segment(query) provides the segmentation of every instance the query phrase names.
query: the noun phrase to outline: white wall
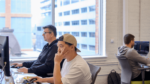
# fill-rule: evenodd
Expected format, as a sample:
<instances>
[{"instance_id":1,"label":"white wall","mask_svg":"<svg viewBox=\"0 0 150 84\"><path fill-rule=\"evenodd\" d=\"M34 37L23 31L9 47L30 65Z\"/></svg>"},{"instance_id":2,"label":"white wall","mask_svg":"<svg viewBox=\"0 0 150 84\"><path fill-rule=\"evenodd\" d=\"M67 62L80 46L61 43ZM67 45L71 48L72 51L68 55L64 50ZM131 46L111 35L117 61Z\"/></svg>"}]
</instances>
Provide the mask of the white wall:
<instances>
[{"instance_id":1,"label":"white wall","mask_svg":"<svg viewBox=\"0 0 150 84\"><path fill-rule=\"evenodd\" d=\"M112 69L115 69L119 74L121 71L118 66L118 61L115 56L116 52L117 52L117 48L122 45L123 45L123 0L106 0L106 51L107 57L105 58L98 59L94 59L94 61L90 60L86 60L89 61L89 62L99 66L102 68L98 76L95 84L107 84L107 76ZM150 4L150 0L129 0L127 2L128 6L127 16L127 21L126 21L128 24L126 28L128 28L128 33L135 35L135 40L148 41L150 41ZM112 39L114 39L114 43L110 43L111 38ZM141 1L141 3L139 2Z\"/></svg>"}]
</instances>

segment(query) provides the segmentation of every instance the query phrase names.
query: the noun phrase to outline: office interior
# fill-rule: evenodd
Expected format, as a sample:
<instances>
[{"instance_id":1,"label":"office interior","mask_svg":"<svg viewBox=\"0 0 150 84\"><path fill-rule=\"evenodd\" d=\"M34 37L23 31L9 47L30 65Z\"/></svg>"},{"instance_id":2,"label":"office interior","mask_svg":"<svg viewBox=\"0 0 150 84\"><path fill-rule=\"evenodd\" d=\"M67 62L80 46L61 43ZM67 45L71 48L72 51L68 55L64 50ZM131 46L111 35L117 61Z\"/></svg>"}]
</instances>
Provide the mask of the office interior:
<instances>
[{"instance_id":1,"label":"office interior","mask_svg":"<svg viewBox=\"0 0 150 84\"><path fill-rule=\"evenodd\" d=\"M105 20L105 25L101 27L103 27L103 47L105 47L101 49L101 48L98 47L98 49L100 49L104 52L100 56L99 51L95 52L99 54L92 56L93 55L83 57L86 61L94 65L102 67L101 68L101 69L97 76L95 83L96 84L107 84L107 79L108 75L112 69L116 70L117 72L117 73L121 74L121 68L119 63L115 55L119 46L124 45L123 40L123 36L128 33L130 33L134 35L135 37L135 41L150 41L150 17L150 0L99 0L95 0L96 5L95 10L96 13L95 14L97 15L95 19L95 24L100 24L100 21L104 21L102 20L100 20L101 15L99 10L101 10L100 6L101 5L97 3L103 2L105 1L106 6L105 15L104 22ZM11 63L16 62L21 62L35 60L36 58L37 57L33 57L32 59L23 58L25 59L20 59L16 57L12 59L11 58ZM96 34L101 32L99 30L100 25L98 25L98 31L95 35L95 39L101 37L96 37L97 36ZM9 28L11 28L10 23L6 23L8 24L4 24ZM0 13L0 17L5 17L4 13ZM24 16L27 17L31 17L30 13ZM28 51L28 49L22 49L22 51ZM6 2L8 1L12 1L10 0L6 0ZM16 15L14 14L13 14L12 17ZM148 56L150 57L149 53ZM37 52L36 55L38 55ZM101 40L96 40L99 41ZM1 26L1 22L0 24Z\"/></svg>"}]
</instances>

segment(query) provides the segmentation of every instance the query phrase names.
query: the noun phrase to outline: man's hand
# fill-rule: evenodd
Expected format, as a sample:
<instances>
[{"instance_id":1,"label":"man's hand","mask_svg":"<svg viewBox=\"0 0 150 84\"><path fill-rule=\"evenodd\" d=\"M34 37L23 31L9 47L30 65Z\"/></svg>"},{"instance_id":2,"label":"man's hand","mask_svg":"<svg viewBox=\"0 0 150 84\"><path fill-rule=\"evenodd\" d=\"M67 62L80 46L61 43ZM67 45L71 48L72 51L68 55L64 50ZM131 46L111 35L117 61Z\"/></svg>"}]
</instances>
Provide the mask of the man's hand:
<instances>
[{"instance_id":1,"label":"man's hand","mask_svg":"<svg viewBox=\"0 0 150 84\"><path fill-rule=\"evenodd\" d=\"M43 78L36 76L37 77L33 77L29 79L29 81L35 78L38 80L34 81L35 82L44 82Z\"/></svg>"},{"instance_id":2,"label":"man's hand","mask_svg":"<svg viewBox=\"0 0 150 84\"><path fill-rule=\"evenodd\" d=\"M21 72L28 73L28 68L24 67L19 69L18 68L18 72Z\"/></svg>"},{"instance_id":3,"label":"man's hand","mask_svg":"<svg viewBox=\"0 0 150 84\"><path fill-rule=\"evenodd\" d=\"M10 66L15 65L15 67L22 67L24 65L21 63L12 63L14 64L10 64L12 65Z\"/></svg>"},{"instance_id":4,"label":"man's hand","mask_svg":"<svg viewBox=\"0 0 150 84\"><path fill-rule=\"evenodd\" d=\"M60 62L64 59L65 55L67 55L69 51L70 50L68 50L64 48L62 51L57 50L59 51L55 54L55 57L54 62L57 63L62 63Z\"/></svg>"}]
</instances>

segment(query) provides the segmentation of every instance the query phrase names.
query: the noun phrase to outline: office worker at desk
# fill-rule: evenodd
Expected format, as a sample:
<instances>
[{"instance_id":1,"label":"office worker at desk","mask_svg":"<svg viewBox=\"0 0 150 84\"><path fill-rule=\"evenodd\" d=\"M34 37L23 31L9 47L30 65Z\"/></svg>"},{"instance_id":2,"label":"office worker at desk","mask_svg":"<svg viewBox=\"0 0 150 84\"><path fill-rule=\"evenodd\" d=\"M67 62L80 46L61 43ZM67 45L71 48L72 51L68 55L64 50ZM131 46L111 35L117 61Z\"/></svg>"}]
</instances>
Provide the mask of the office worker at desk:
<instances>
[{"instance_id":1,"label":"office worker at desk","mask_svg":"<svg viewBox=\"0 0 150 84\"><path fill-rule=\"evenodd\" d=\"M18 63L16 63L12 64L16 66L14 67L23 67L18 70L19 72L30 73L34 73L39 76L46 77L48 76L47 73L53 73L54 63L54 57L56 52L57 54L57 48L58 50L57 44L58 40L56 38L57 32L56 34L56 29L53 25L50 25L43 27L44 30L43 34L44 40L48 42L45 46L44 46L42 51L37 59L38 60L28 62Z\"/></svg>"},{"instance_id":2,"label":"office worker at desk","mask_svg":"<svg viewBox=\"0 0 150 84\"><path fill-rule=\"evenodd\" d=\"M34 77L30 79L36 78L38 79L34 82L47 82L57 84L91 84L91 75L89 67L86 61L79 55L76 53L81 50L79 50L76 48L77 42L74 36L73 36L69 34L66 34L60 37L57 45L58 47L58 51L56 55L55 54L54 66L54 70L53 77L47 78ZM65 60L63 64L62 70L60 72L60 64L63 58L65 58Z\"/></svg>"},{"instance_id":3,"label":"office worker at desk","mask_svg":"<svg viewBox=\"0 0 150 84\"><path fill-rule=\"evenodd\" d=\"M144 57L143 58L140 54L139 55L137 51L133 49L134 45L134 35L130 34L126 34L124 37L124 40L125 46L122 46L118 48L118 56L126 56L129 61L130 65L131 65L132 73L132 81L142 81L142 76L140 75L142 75L141 71L138 70L138 68L142 67L138 64L140 63L145 64L150 64L150 60ZM145 80L150 80L150 72L145 71Z\"/></svg>"}]
</instances>

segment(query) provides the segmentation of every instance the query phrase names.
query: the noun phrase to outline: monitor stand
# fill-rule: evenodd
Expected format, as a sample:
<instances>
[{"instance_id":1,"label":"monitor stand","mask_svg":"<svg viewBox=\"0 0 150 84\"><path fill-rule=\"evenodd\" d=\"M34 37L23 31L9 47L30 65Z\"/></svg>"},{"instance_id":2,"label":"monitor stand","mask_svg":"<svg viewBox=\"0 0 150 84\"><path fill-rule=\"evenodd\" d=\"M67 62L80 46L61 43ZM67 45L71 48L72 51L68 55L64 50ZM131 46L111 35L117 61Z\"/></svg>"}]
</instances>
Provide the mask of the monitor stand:
<instances>
[{"instance_id":1,"label":"monitor stand","mask_svg":"<svg viewBox=\"0 0 150 84\"><path fill-rule=\"evenodd\" d=\"M12 76L5 76L5 84L15 84L14 79Z\"/></svg>"}]
</instances>

